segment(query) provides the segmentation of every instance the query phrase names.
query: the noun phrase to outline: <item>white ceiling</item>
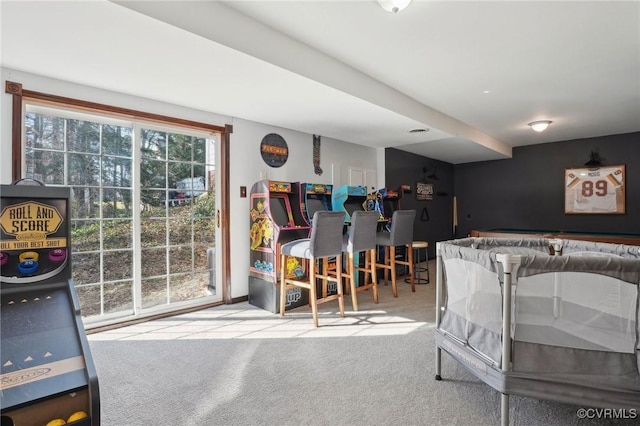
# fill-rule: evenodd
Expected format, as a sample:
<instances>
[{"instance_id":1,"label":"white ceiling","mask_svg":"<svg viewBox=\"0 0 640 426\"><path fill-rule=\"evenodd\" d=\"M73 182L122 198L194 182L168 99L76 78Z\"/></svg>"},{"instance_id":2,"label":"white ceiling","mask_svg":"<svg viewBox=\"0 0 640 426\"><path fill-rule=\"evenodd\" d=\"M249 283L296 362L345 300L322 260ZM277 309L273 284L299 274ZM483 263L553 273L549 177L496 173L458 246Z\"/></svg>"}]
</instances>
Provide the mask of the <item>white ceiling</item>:
<instances>
[{"instance_id":1,"label":"white ceiling","mask_svg":"<svg viewBox=\"0 0 640 426\"><path fill-rule=\"evenodd\" d=\"M640 1L446 1L414 0L405 10L393 15L380 8L376 0L346 1L87 1L4 1L0 2L1 33L0 64L5 67L65 80L374 147L393 147L454 164L510 157L512 147L533 144L640 131ZM530 130L526 123L540 118L554 121L547 131L539 134ZM417 127L430 129L425 133L408 133Z\"/></svg>"}]
</instances>

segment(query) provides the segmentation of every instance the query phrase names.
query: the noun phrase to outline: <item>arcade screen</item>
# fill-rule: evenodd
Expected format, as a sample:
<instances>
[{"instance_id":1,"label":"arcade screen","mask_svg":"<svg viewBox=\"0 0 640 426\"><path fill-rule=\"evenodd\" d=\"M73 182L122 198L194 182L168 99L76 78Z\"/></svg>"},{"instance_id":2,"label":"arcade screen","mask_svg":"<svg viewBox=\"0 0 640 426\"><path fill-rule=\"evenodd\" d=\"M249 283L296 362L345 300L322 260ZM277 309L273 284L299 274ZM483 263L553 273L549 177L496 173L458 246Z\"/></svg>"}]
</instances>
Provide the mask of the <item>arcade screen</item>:
<instances>
[{"instance_id":1,"label":"arcade screen","mask_svg":"<svg viewBox=\"0 0 640 426\"><path fill-rule=\"evenodd\" d=\"M383 199L383 208L384 216L390 218L392 217L394 211L397 210L398 203L397 199Z\"/></svg>"},{"instance_id":2,"label":"arcade screen","mask_svg":"<svg viewBox=\"0 0 640 426\"><path fill-rule=\"evenodd\" d=\"M66 286L48 289L3 293L0 299L2 307L0 314L1 324L1 361L0 404L3 408L7 408L53 394L79 388L86 385L85 364L80 341L78 337L73 308Z\"/></svg>"},{"instance_id":3,"label":"arcade screen","mask_svg":"<svg viewBox=\"0 0 640 426\"><path fill-rule=\"evenodd\" d=\"M270 212L273 220L279 227L289 227L289 207L287 201L286 196L282 195L271 195L269 203Z\"/></svg>"},{"instance_id":4,"label":"arcade screen","mask_svg":"<svg viewBox=\"0 0 640 426\"><path fill-rule=\"evenodd\" d=\"M366 199L365 197L362 197L358 198L349 198L345 201L344 205L344 209L348 212L349 216L351 217L355 211L362 211L363 209L362 204Z\"/></svg>"},{"instance_id":5,"label":"arcade screen","mask_svg":"<svg viewBox=\"0 0 640 426\"><path fill-rule=\"evenodd\" d=\"M316 211L324 211L328 210L326 205L324 199L311 196L310 195L307 199L305 204L308 217L311 221Z\"/></svg>"}]
</instances>

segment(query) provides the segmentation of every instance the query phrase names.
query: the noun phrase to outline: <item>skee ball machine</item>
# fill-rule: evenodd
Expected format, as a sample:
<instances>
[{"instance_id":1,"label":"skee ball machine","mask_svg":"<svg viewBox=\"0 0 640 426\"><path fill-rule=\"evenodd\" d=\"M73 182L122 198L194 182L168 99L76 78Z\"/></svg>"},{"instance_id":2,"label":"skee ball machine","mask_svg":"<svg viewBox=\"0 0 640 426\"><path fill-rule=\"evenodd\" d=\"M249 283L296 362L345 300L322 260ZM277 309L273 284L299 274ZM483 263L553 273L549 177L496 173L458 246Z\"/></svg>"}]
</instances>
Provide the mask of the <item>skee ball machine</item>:
<instances>
[{"instance_id":1,"label":"skee ball machine","mask_svg":"<svg viewBox=\"0 0 640 426\"><path fill-rule=\"evenodd\" d=\"M302 210L308 225L311 226L313 217L316 211L332 211L332 201L331 201L333 185L329 184L300 183L300 192L302 195Z\"/></svg>"},{"instance_id":2,"label":"skee ball machine","mask_svg":"<svg viewBox=\"0 0 640 426\"><path fill-rule=\"evenodd\" d=\"M249 303L274 313L279 312L280 288L280 248L282 244L298 239L308 238L311 228L303 217L298 185L290 182L260 180L252 186L250 196L250 259L248 291ZM308 293L299 288L292 288L287 290L285 310L301 306L308 303ZM286 267L287 277L300 277L306 274L306 265L297 258L288 257Z\"/></svg>"},{"instance_id":3,"label":"skee ball machine","mask_svg":"<svg viewBox=\"0 0 640 426\"><path fill-rule=\"evenodd\" d=\"M55 420L74 426L100 426L100 409L98 381L81 317L79 303L71 276L70 188L23 185L0 185L0 213L1 231L0 254L0 298L1 336L0 413L2 426L44 426Z\"/></svg>"}]
</instances>

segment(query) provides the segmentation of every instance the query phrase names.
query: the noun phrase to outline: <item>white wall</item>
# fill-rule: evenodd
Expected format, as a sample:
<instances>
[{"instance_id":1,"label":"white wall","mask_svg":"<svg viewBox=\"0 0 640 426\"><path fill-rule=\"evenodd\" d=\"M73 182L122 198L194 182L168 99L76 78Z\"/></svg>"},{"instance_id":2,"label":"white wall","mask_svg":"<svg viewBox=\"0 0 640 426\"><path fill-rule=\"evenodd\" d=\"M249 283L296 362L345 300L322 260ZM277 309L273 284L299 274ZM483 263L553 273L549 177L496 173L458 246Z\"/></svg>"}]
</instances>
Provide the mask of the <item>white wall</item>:
<instances>
[{"instance_id":1,"label":"white wall","mask_svg":"<svg viewBox=\"0 0 640 426\"><path fill-rule=\"evenodd\" d=\"M6 80L21 83L25 89L127 108L222 126L232 123L233 129L230 139L230 178L231 286L233 299L248 295L249 237L249 197L240 198L240 186L246 186L248 194L252 186L264 173L268 179L295 182L307 182L340 185L348 184L348 171L349 167L376 171L378 186L384 187L384 149L371 148L323 137L321 141L321 167L324 173L320 176L315 174L312 159L312 135L218 114L188 108L66 82L19 71L1 68L3 88ZM11 126L12 96L3 92L0 107L0 184L11 184ZM264 163L260 154L260 144L263 137L270 133L277 133L286 140L289 150L288 162L280 168L271 168Z\"/></svg>"},{"instance_id":2,"label":"white wall","mask_svg":"<svg viewBox=\"0 0 640 426\"><path fill-rule=\"evenodd\" d=\"M222 125L231 122L231 117L191 109L152 100L127 95L119 93L81 85L5 68L0 68L0 74L2 78L2 100L0 110L1 117L0 124L0 183L6 184L11 182L11 133L12 95L5 93L5 84L7 80L22 84L23 89L121 107L217 125Z\"/></svg>"},{"instance_id":3,"label":"white wall","mask_svg":"<svg viewBox=\"0 0 640 426\"><path fill-rule=\"evenodd\" d=\"M355 167L376 170L377 149L343 142L328 138L321 137L321 156L320 166L323 170L321 177L314 173L313 160L313 135L234 118L231 142L230 192L231 190L230 208L233 213L230 219L232 253L231 258L232 278L231 276L232 298L248 294L249 240L249 193L251 186L265 174L267 179L281 181L332 184L338 186L348 184L348 167ZM271 168L264 163L260 154L260 144L263 137L270 133L276 133L283 137L289 147L289 156L286 164L278 168ZM247 186L247 198L240 198L240 186Z\"/></svg>"}]
</instances>

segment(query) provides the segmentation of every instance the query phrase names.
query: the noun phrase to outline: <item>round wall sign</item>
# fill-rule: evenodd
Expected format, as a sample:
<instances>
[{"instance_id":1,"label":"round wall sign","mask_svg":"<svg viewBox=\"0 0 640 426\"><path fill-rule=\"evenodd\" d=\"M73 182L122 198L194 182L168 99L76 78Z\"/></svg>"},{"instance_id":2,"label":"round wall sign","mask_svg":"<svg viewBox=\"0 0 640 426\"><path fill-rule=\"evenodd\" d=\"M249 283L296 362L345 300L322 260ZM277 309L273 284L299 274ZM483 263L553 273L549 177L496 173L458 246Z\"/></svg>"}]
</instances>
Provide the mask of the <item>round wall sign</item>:
<instances>
[{"instance_id":1,"label":"round wall sign","mask_svg":"<svg viewBox=\"0 0 640 426\"><path fill-rule=\"evenodd\" d=\"M286 142L279 134L272 133L265 136L262 140L260 147L262 157L265 163L271 167L277 168L285 164L288 158L288 147Z\"/></svg>"}]
</instances>

